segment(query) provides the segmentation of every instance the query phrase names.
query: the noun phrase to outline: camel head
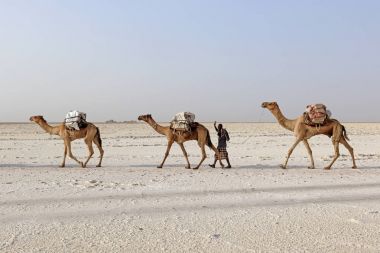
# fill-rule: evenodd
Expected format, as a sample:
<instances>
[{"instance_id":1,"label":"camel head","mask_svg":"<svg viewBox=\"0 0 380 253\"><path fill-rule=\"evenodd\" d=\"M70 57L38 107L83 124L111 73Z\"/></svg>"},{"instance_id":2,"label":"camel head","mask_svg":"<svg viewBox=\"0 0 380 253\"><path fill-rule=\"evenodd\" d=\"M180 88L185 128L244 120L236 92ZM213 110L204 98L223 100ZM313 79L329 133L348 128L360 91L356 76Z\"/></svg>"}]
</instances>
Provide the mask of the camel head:
<instances>
[{"instance_id":1,"label":"camel head","mask_svg":"<svg viewBox=\"0 0 380 253\"><path fill-rule=\"evenodd\" d=\"M277 103L278 102L263 102L261 106L263 108L265 108L271 111L276 110L274 109L279 109L279 107Z\"/></svg>"},{"instance_id":2,"label":"camel head","mask_svg":"<svg viewBox=\"0 0 380 253\"><path fill-rule=\"evenodd\" d=\"M38 123L42 122L46 122L46 120L42 117L44 116L38 115L36 116L31 116L29 120L38 124Z\"/></svg>"},{"instance_id":3,"label":"camel head","mask_svg":"<svg viewBox=\"0 0 380 253\"><path fill-rule=\"evenodd\" d=\"M140 115L138 118L138 120L141 120L146 122L150 119L152 119L152 118L151 114L146 114L148 115Z\"/></svg>"}]
</instances>

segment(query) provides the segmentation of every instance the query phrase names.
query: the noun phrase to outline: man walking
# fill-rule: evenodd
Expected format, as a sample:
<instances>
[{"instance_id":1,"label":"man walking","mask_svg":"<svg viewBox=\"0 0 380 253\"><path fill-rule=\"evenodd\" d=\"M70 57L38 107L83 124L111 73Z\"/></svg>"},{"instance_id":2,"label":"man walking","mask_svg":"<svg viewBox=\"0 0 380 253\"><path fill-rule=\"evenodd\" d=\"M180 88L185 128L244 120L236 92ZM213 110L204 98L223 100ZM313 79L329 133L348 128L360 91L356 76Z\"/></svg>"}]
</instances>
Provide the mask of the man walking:
<instances>
[{"instance_id":1,"label":"man walking","mask_svg":"<svg viewBox=\"0 0 380 253\"><path fill-rule=\"evenodd\" d=\"M219 155L215 154L215 158L214 163L209 165L210 167L215 168L216 162L219 160L220 165L224 168L224 163L223 165L222 160L226 159L228 166L225 168L231 168L231 166L228 155L227 148L227 141L229 141L230 140L229 135L226 129L224 129L222 124L218 124L218 127L216 127L216 120L214 123L214 127L217 132L218 138L218 145L217 147Z\"/></svg>"}]
</instances>

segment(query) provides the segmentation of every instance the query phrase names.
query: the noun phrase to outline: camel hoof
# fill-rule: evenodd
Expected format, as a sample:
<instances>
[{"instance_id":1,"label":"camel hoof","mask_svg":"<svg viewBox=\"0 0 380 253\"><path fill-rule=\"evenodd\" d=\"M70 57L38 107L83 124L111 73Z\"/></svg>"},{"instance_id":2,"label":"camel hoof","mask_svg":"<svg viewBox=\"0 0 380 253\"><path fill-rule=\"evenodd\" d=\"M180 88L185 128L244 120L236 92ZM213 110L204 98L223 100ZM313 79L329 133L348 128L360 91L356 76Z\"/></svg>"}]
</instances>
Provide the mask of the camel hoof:
<instances>
[{"instance_id":1,"label":"camel hoof","mask_svg":"<svg viewBox=\"0 0 380 253\"><path fill-rule=\"evenodd\" d=\"M200 168L198 167L194 167L193 170L198 170Z\"/></svg>"},{"instance_id":2,"label":"camel hoof","mask_svg":"<svg viewBox=\"0 0 380 253\"><path fill-rule=\"evenodd\" d=\"M279 166L283 169L287 169L285 165L281 165Z\"/></svg>"},{"instance_id":3,"label":"camel hoof","mask_svg":"<svg viewBox=\"0 0 380 253\"><path fill-rule=\"evenodd\" d=\"M64 168L66 166L64 165L59 165L60 168Z\"/></svg>"},{"instance_id":4,"label":"camel hoof","mask_svg":"<svg viewBox=\"0 0 380 253\"><path fill-rule=\"evenodd\" d=\"M96 165L96 167L101 167L101 165Z\"/></svg>"},{"instance_id":5,"label":"camel hoof","mask_svg":"<svg viewBox=\"0 0 380 253\"><path fill-rule=\"evenodd\" d=\"M315 169L315 167L313 166L309 166L308 169Z\"/></svg>"},{"instance_id":6,"label":"camel hoof","mask_svg":"<svg viewBox=\"0 0 380 253\"><path fill-rule=\"evenodd\" d=\"M191 167L190 166L186 166L185 169L191 169Z\"/></svg>"},{"instance_id":7,"label":"camel hoof","mask_svg":"<svg viewBox=\"0 0 380 253\"><path fill-rule=\"evenodd\" d=\"M325 167L324 170L331 170L331 167Z\"/></svg>"},{"instance_id":8,"label":"camel hoof","mask_svg":"<svg viewBox=\"0 0 380 253\"><path fill-rule=\"evenodd\" d=\"M357 166L356 165L351 168L353 169L357 169Z\"/></svg>"},{"instance_id":9,"label":"camel hoof","mask_svg":"<svg viewBox=\"0 0 380 253\"><path fill-rule=\"evenodd\" d=\"M157 166L157 168L162 168L164 166Z\"/></svg>"},{"instance_id":10,"label":"camel hoof","mask_svg":"<svg viewBox=\"0 0 380 253\"><path fill-rule=\"evenodd\" d=\"M85 168L86 166L86 164L85 164L82 162L80 163L82 168Z\"/></svg>"}]
</instances>

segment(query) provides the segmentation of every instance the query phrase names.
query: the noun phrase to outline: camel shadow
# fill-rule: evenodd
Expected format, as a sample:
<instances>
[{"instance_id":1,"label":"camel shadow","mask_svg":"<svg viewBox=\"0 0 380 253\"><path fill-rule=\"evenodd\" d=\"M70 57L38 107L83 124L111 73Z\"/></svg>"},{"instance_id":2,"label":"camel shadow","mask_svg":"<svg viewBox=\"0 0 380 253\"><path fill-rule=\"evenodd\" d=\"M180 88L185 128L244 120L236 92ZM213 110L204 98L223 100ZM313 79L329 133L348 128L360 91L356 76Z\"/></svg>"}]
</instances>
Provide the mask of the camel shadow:
<instances>
[{"instance_id":1,"label":"camel shadow","mask_svg":"<svg viewBox=\"0 0 380 253\"><path fill-rule=\"evenodd\" d=\"M47 164L43 165L31 164L0 164L0 168L50 168L55 166L58 167L58 165L45 165Z\"/></svg>"},{"instance_id":2,"label":"camel shadow","mask_svg":"<svg viewBox=\"0 0 380 253\"><path fill-rule=\"evenodd\" d=\"M208 190L172 191L141 193L136 193L116 194L104 196L63 197L59 198L55 197L29 199L19 199L0 201L0 206L8 207L25 205L29 207L34 206L57 203L81 203L86 202L99 204L104 201L108 202L113 201L126 201L132 199L141 199L145 200L161 198L185 197L206 197L207 195L216 196L222 196L234 194L249 196L254 194L269 193L300 192L298 191L308 192L325 190L349 189L362 190L370 188L377 189L380 187L379 183L370 183L366 184L345 184L290 186L229 189ZM371 202L377 203L380 199L380 194L376 193L359 193L349 196L342 194L331 196L312 196L302 199L293 198L279 199L273 198L248 201L239 201L234 198L225 198L225 202L193 203L186 205L178 205L175 203L158 209L160 213L187 212L214 210L230 210L236 208L259 208L290 207L314 204L329 204ZM0 219L3 222L20 222L20 220L37 219L46 220L47 217L53 219L69 217L77 217L101 216L118 213L132 215L151 215L157 213L157 207L153 206L137 207L131 207L127 208L123 206L112 210L106 209L90 213L88 210L67 212L42 213L38 215L25 213L21 215L10 216Z\"/></svg>"},{"instance_id":3,"label":"camel shadow","mask_svg":"<svg viewBox=\"0 0 380 253\"><path fill-rule=\"evenodd\" d=\"M75 168L83 168L75 164L66 165L64 168L61 167L57 164L18 164L0 164L0 168L24 168L22 169L29 168L48 168L53 169L58 168L56 169ZM85 168L89 168L94 167L95 169L95 166L88 166Z\"/></svg>"},{"instance_id":4,"label":"camel shadow","mask_svg":"<svg viewBox=\"0 0 380 253\"><path fill-rule=\"evenodd\" d=\"M19 199L0 201L0 206L13 205L39 205L48 203L71 202L89 202L94 201L115 200L138 199L165 198L171 198L183 196L187 196L200 197L210 195L215 196L229 194L246 194L248 195L260 193L271 193L304 192L309 192L322 190L326 191L331 190L340 190L347 189L351 190L355 189L358 190L372 188L376 189L380 187L380 183L358 183L356 184L337 184L315 185L286 186L266 187L256 187L232 189L202 190L167 191L138 193L131 192L118 194L95 196L51 197L44 197L32 199ZM356 196L345 196L341 198L327 196L325 198L331 201L339 202L344 199L351 200L362 200ZM367 196L375 197L376 199L380 198L380 194L363 194ZM318 197L315 200L319 202L318 200L324 200Z\"/></svg>"},{"instance_id":5,"label":"camel shadow","mask_svg":"<svg viewBox=\"0 0 380 253\"><path fill-rule=\"evenodd\" d=\"M215 168L211 168L208 164L203 164L199 169L199 170L203 170L207 169L212 170L221 169L225 170L244 169L258 169L256 170L263 169L279 169L281 165L264 165L260 164L252 165L232 166L233 167L228 169L226 168L221 168L219 164L217 164ZM156 167L160 164L131 164L127 166L130 168L158 168ZM161 169L169 168L184 169L186 165L185 164L181 165L177 164L165 164L163 168ZM291 166L294 168L305 168L305 166Z\"/></svg>"},{"instance_id":6,"label":"camel shadow","mask_svg":"<svg viewBox=\"0 0 380 253\"><path fill-rule=\"evenodd\" d=\"M129 166L127 167L136 168L158 168L156 167L160 164L130 164L126 166ZM165 168L178 168L185 167L185 164L181 165L182 164L166 164L162 167Z\"/></svg>"},{"instance_id":7,"label":"camel shadow","mask_svg":"<svg viewBox=\"0 0 380 253\"><path fill-rule=\"evenodd\" d=\"M363 169L368 169L373 170L380 169L380 166L361 166L363 167L358 167L358 170Z\"/></svg>"},{"instance_id":8,"label":"camel shadow","mask_svg":"<svg viewBox=\"0 0 380 253\"><path fill-rule=\"evenodd\" d=\"M219 169L224 170L233 170L237 169L237 170L241 169L250 170L268 170L279 169L285 171L295 169L302 169L309 170L306 166L296 165L290 166L286 169L281 169L280 165L271 165L255 164L253 165L242 165L234 166L229 169L224 168L224 169L217 165L217 168L211 168L207 165L203 165L199 170L206 170L204 169L212 170ZM64 168L60 168L58 164L0 164L0 168L38 168L68 169L83 168L75 164L66 165ZM158 164L121 164L119 165L110 165L100 167L102 168L123 168L121 167L130 168L138 168L153 169L157 169ZM185 164L181 165L177 164L166 164L162 169L168 168L171 169L185 169ZM380 166L361 166L357 170L363 169L374 170L379 170ZM334 168L331 170L352 169L349 167L345 167L343 168ZM94 168L92 169L98 168L94 165L87 165L86 169L87 168ZM313 170L323 170L323 166L322 168L317 167Z\"/></svg>"},{"instance_id":9,"label":"camel shadow","mask_svg":"<svg viewBox=\"0 0 380 253\"><path fill-rule=\"evenodd\" d=\"M280 164L276 165L270 165L256 164L254 165L249 165L233 166L232 170L233 169L254 169L258 170L267 169L279 169L283 170L294 169L307 169L307 166L296 165L294 166L289 166L288 169L281 169Z\"/></svg>"}]
</instances>

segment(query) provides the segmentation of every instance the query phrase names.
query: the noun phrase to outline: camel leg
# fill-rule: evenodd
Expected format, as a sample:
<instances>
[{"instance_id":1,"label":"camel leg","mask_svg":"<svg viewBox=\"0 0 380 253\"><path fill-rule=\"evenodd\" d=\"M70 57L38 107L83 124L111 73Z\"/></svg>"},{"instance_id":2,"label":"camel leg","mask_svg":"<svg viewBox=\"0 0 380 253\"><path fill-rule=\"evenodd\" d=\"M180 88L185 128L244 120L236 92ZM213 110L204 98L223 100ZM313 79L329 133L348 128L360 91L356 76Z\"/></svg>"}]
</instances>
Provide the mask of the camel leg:
<instances>
[{"instance_id":1,"label":"camel leg","mask_svg":"<svg viewBox=\"0 0 380 253\"><path fill-rule=\"evenodd\" d=\"M88 157L83 166L84 167L86 167L88 162L89 162L90 158L93 156L94 152L94 150L92 146L92 141L87 139L86 138L85 142L88 148L89 153Z\"/></svg>"},{"instance_id":2,"label":"camel leg","mask_svg":"<svg viewBox=\"0 0 380 253\"><path fill-rule=\"evenodd\" d=\"M303 140L303 142L308 152L309 156L311 160L311 166L307 168L312 169L314 169L315 168L314 161L312 153L312 151L307 140L305 140L307 139Z\"/></svg>"},{"instance_id":3,"label":"camel leg","mask_svg":"<svg viewBox=\"0 0 380 253\"><path fill-rule=\"evenodd\" d=\"M98 165L95 166L97 167L101 167L102 159L103 159L104 151L101 145L97 139L95 138L93 141L99 150L100 154L100 159Z\"/></svg>"},{"instance_id":4,"label":"camel leg","mask_svg":"<svg viewBox=\"0 0 380 253\"><path fill-rule=\"evenodd\" d=\"M286 169L287 167L288 161L291 155L295 148L302 140L303 139L297 139L296 141L290 149L289 148L288 154L287 156L284 164L280 166L281 168Z\"/></svg>"},{"instance_id":5,"label":"camel leg","mask_svg":"<svg viewBox=\"0 0 380 253\"><path fill-rule=\"evenodd\" d=\"M64 144L64 155L62 164L59 166L63 168L64 166L65 168L65 162L67 154L67 145L65 141Z\"/></svg>"},{"instance_id":6,"label":"camel leg","mask_svg":"<svg viewBox=\"0 0 380 253\"><path fill-rule=\"evenodd\" d=\"M81 165L82 168L83 166L83 162L81 162L72 154L71 145L71 141L68 141L67 143L68 153L69 157L75 161L80 165Z\"/></svg>"},{"instance_id":7,"label":"camel leg","mask_svg":"<svg viewBox=\"0 0 380 253\"><path fill-rule=\"evenodd\" d=\"M171 147L173 143L173 141L169 141L168 143L167 150L166 150L164 158L162 162L159 166L156 167L158 168L162 168L169 154Z\"/></svg>"},{"instance_id":8,"label":"camel leg","mask_svg":"<svg viewBox=\"0 0 380 253\"><path fill-rule=\"evenodd\" d=\"M328 166L323 169L327 170L330 170L335 161L339 158L340 155L339 150L339 141L335 141L333 142L335 153L335 155L332 161Z\"/></svg>"},{"instance_id":9,"label":"camel leg","mask_svg":"<svg viewBox=\"0 0 380 253\"><path fill-rule=\"evenodd\" d=\"M202 144L198 145L201 147L202 157L201 161L200 162L197 167L193 168L194 170L199 169L199 168L203 162L206 158L207 157L205 149L205 144L201 145Z\"/></svg>"},{"instance_id":10,"label":"camel leg","mask_svg":"<svg viewBox=\"0 0 380 253\"><path fill-rule=\"evenodd\" d=\"M188 155L186 151L183 143L179 144L180 148L181 147L183 154L185 157L187 164L186 169L190 169L191 168L190 165L188 158Z\"/></svg>"},{"instance_id":11,"label":"camel leg","mask_svg":"<svg viewBox=\"0 0 380 253\"><path fill-rule=\"evenodd\" d=\"M355 169L357 168L355 159L354 154L353 148L352 148L344 138L341 138L340 143L344 145L346 147L350 154L352 158L353 163L353 167L351 168Z\"/></svg>"}]
</instances>

